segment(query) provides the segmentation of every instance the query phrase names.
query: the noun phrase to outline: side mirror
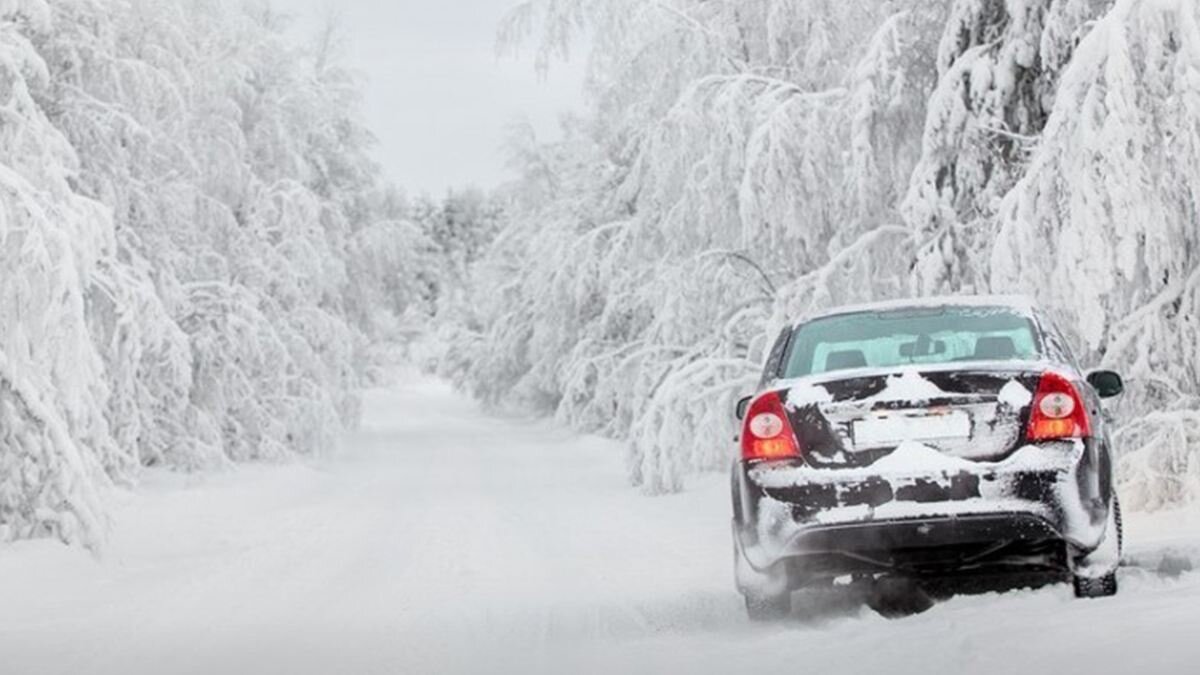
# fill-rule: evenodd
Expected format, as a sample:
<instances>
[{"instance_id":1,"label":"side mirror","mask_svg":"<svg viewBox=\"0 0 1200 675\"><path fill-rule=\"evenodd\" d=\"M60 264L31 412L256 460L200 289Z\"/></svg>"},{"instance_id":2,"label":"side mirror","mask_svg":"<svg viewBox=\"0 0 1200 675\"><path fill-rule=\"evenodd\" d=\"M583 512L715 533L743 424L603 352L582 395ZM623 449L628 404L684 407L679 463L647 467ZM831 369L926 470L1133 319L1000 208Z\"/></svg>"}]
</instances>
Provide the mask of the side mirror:
<instances>
[{"instance_id":1,"label":"side mirror","mask_svg":"<svg viewBox=\"0 0 1200 675\"><path fill-rule=\"evenodd\" d=\"M1125 389L1122 377L1117 372L1100 370L1091 372L1087 376L1087 380L1100 397L1104 399L1112 398L1121 395Z\"/></svg>"},{"instance_id":2,"label":"side mirror","mask_svg":"<svg viewBox=\"0 0 1200 675\"><path fill-rule=\"evenodd\" d=\"M736 415L738 420L744 420L748 410L749 406L753 399L752 395L739 400L736 406Z\"/></svg>"}]
</instances>

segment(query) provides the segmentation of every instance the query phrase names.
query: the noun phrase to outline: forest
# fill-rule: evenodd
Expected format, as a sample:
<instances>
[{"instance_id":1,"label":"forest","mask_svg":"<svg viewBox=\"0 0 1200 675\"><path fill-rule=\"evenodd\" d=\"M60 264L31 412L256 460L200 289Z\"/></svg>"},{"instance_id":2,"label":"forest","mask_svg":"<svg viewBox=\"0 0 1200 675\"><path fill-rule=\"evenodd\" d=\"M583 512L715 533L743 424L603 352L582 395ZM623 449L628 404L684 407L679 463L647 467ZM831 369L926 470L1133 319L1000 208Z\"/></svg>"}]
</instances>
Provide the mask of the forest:
<instances>
[{"instance_id":1,"label":"forest","mask_svg":"<svg viewBox=\"0 0 1200 675\"><path fill-rule=\"evenodd\" d=\"M265 2L241 4L179 0L16 0L0 3L0 448L0 540L49 536L95 548L105 539L107 488L132 484L144 466L206 471L236 462L271 462L335 452L342 431L357 424L361 388L390 333L423 301L431 241L412 223L399 192L382 182L368 154L372 137L355 116L360 84L339 65L328 38L300 48L284 37L285 17Z\"/></svg>"},{"instance_id":2,"label":"forest","mask_svg":"<svg viewBox=\"0 0 1200 675\"><path fill-rule=\"evenodd\" d=\"M499 33L502 48L534 53L540 67L551 68L578 43L589 46L589 114L567 122L565 139L548 144L516 134L512 158L522 177L507 188L507 223L474 273L469 293L446 328L442 372L492 405L520 402L573 427L626 441L629 480L650 495L679 491L690 474L727 467L735 401L753 390L766 351L782 327L820 309L860 301L947 294L1017 294L1030 296L1053 315L1086 366L1119 369L1130 389L1114 410L1123 500L1128 508L1151 510L1190 502L1200 495L1200 212L1200 6L1192 0L916 0L912 2L532 0L513 10Z\"/></svg>"},{"instance_id":3,"label":"forest","mask_svg":"<svg viewBox=\"0 0 1200 675\"><path fill-rule=\"evenodd\" d=\"M331 33L299 45L286 32L289 19L265 0L0 0L0 541L48 537L95 549L104 547L111 488L135 485L146 466L192 472L329 455L360 419L362 390L383 378L397 358L415 358L489 406L537 412L576 430L622 441L629 483L652 496L684 490L690 475L727 468L735 435L734 402L754 388L766 349L784 326L811 313L849 302L943 294L1025 294L1049 310L1086 364L1122 371L1130 389L1114 410L1122 494L1129 509L1153 511L1200 498L1200 5L1193 0L928 0L865 2L766 0L530 0L515 7L497 33L501 52L532 56L541 70L586 52L588 111L564 119L561 139L543 141L527 126L513 125L507 152L515 179L491 191L464 188L440 199L412 198L387 181L371 157L374 140L358 114L363 84L341 61Z\"/></svg>"}]
</instances>

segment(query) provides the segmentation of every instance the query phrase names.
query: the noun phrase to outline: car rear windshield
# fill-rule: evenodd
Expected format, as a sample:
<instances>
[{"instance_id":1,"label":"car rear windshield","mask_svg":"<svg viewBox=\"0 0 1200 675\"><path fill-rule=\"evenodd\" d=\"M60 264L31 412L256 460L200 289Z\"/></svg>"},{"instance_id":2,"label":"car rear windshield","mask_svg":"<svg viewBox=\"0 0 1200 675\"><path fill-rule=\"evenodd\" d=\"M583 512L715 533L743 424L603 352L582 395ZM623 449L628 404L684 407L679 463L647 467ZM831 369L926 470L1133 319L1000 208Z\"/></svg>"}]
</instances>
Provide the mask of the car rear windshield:
<instances>
[{"instance_id":1,"label":"car rear windshield","mask_svg":"<svg viewBox=\"0 0 1200 675\"><path fill-rule=\"evenodd\" d=\"M1012 309L1001 307L937 307L854 313L818 319L797 327L792 339L785 377L797 377L858 368L884 368L915 364L938 364L979 361L1036 360L1041 355L1038 334L1031 319Z\"/></svg>"}]
</instances>

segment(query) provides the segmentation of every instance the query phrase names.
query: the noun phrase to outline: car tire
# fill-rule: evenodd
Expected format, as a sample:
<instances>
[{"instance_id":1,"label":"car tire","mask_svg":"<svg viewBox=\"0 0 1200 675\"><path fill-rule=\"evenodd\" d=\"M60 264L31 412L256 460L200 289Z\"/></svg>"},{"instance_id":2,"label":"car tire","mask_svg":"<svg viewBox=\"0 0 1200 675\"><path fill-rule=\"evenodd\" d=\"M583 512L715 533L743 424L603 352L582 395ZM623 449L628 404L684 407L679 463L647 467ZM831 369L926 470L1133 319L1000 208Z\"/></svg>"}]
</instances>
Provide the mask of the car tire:
<instances>
[{"instance_id":1,"label":"car tire","mask_svg":"<svg viewBox=\"0 0 1200 675\"><path fill-rule=\"evenodd\" d=\"M936 604L935 598L916 580L900 577L881 577L872 582L866 596L866 603L869 608L884 618L897 619L912 616L926 612Z\"/></svg>"},{"instance_id":2,"label":"car tire","mask_svg":"<svg viewBox=\"0 0 1200 675\"><path fill-rule=\"evenodd\" d=\"M1082 599L1111 597L1117 595L1119 587L1115 568L1112 571L1100 576L1091 576L1073 575L1073 585L1075 596ZM1117 546L1118 560L1123 551L1123 523L1119 499L1114 496L1111 512L1112 520L1109 525L1115 529L1117 540Z\"/></svg>"},{"instance_id":3,"label":"car tire","mask_svg":"<svg viewBox=\"0 0 1200 675\"><path fill-rule=\"evenodd\" d=\"M1115 572L1095 578L1076 576L1073 579L1075 597L1084 599L1091 598L1102 598L1115 596L1118 591L1118 582Z\"/></svg>"},{"instance_id":4,"label":"car tire","mask_svg":"<svg viewBox=\"0 0 1200 675\"><path fill-rule=\"evenodd\" d=\"M744 596L747 615L752 622L768 622L781 620L787 617L791 611L791 597L790 593L778 596L769 596L763 597L751 595Z\"/></svg>"}]
</instances>

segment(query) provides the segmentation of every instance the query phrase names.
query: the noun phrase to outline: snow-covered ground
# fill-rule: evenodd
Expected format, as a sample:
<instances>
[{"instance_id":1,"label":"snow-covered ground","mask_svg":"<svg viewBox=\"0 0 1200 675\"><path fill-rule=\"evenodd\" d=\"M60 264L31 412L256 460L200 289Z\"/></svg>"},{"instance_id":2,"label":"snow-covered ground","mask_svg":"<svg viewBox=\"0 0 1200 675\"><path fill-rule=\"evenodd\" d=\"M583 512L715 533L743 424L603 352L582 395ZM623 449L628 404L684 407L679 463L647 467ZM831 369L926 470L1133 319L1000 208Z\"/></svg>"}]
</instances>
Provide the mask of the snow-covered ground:
<instances>
[{"instance_id":1,"label":"snow-covered ground","mask_svg":"<svg viewBox=\"0 0 1200 675\"><path fill-rule=\"evenodd\" d=\"M677 672L726 673L757 671L936 673L1184 673L1200 660L1200 574L1189 570L1200 557L1200 512L1128 517L1130 559L1119 598L1076 602L1066 588L950 600L921 616L891 622L838 599L809 596L789 621L768 627L748 624L732 585L726 483L720 475L697 480L683 495L648 500L626 486L617 444L570 435L545 423L490 418L440 384L426 382L370 395L365 429L350 439L344 456L320 465L244 468L228 474L191 477L152 473L141 488L120 498L109 548L102 560L46 541L0 548L0 674L38 673L207 673Z\"/></svg>"}]
</instances>

